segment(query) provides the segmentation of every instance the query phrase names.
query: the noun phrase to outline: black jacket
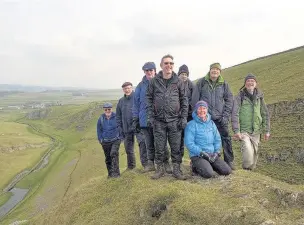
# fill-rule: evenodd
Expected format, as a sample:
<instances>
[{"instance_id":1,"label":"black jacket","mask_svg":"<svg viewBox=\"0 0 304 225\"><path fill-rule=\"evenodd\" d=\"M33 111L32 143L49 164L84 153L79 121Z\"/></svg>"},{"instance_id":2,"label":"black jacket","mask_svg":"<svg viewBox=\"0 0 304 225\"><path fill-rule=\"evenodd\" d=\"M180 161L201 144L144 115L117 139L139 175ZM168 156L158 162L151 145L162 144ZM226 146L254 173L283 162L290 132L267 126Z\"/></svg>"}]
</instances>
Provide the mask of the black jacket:
<instances>
[{"instance_id":1,"label":"black jacket","mask_svg":"<svg viewBox=\"0 0 304 225\"><path fill-rule=\"evenodd\" d=\"M182 118L186 119L188 111L188 100L185 91L185 87L184 82L179 79L177 75L173 71L172 77L169 81L167 87L161 70L150 82L146 93L147 107L148 118L153 118L160 121L167 122L171 122Z\"/></svg>"},{"instance_id":2,"label":"black jacket","mask_svg":"<svg viewBox=\"0 0 304 225\"><path fill-rule=\"evenodd\" d=\"M133 102L134 96L133 97L134 93L133 91L130 96L128 96L124 95L123 97L119 99L116 109L116 116L117 126L121 128L124 134L131 133L133 132L132 129L133 114L132 113Z\"/></svg>"}]
</instances>

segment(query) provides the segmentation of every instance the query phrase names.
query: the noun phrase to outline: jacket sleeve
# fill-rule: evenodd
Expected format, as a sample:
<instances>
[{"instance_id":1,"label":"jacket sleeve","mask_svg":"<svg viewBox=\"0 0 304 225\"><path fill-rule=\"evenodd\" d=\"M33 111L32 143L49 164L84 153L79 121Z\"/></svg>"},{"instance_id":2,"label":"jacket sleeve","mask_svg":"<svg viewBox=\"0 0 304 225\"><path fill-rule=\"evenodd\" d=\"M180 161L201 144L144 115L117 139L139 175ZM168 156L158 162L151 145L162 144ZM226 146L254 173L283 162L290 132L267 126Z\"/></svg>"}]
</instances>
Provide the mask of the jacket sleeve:
<instances>
[{"instance_id":1,"label":"jacket sleeve","mask_svg":"<svg viewBox=\"0 0 304 225\"><path fill-rule=\"evenodd\" d=\"M146 106L147 116L148 120L150 118L154 118L153 107L154 91L154 79L156 78L153 78L149 83L148 88L147 86L146 97Z\"/></svg>"},{"instance_id":2,"label":"jacket sleeve","mask_svg":"<svg viewBox=\"0 0 304 225\"><path fill-rule=\"evenodd\" d=\"M123 128L122 125L123 125L122 122L122 114L121 105L121 101L120 99L116 107L116 119L117 127Z\"/></svg>"},{"instance_id":3,"label":"jacket sleeve","mask_svg":"<svg viewBox=\"0 0 304 225\"><path fill-rule=\"evenodd\" d=\"M221 141L221 137L217 128L214 122L212 120L213 132L214 138L214 142L213 144L215 152L220 152L221 146L222 146Z\"/></svg>"},{"instance_id":4,"label":"jacket sleeve","mask_svg":"<svg viewBox=\"0 0 304 225\"><path fill-rule=\"evenodd\" d=\"M141 90L140 85L138 85L135 90L133 102L132 113L133 118L139 118L140 101L140 94Z\"/></svg>"},{"instance_id":5,"label":"jacket sleeve","mask_svg":"<svg viewBox=\"0 0 304 225\"><path fill-rule=\"evenodd\" d=\"M101 122L102 116L100 116L97 122L97 137L99 141L102 141L103 137L102 136L102 128L103 130Z\"/></svg>"},{"instance_id":6,"label":"jacket sleeve","mask_svg":"<svg viewBox=\"0 0 304 225\"><path fill-rule=\"evenodd\" d=\"M189 105L188 112L188 116L189 114L191 115L193 111L194 107L196 103L193 103L192 99L193 97L193 93L195 92L196 86L193 82L189 80L190 84L189 82L189 88L190 94L189 92L190 99L188 103Z\"/></svg>"},{"instance_id":7,"label":"jacket sleeve","mask_svg":"<svg viewBox=\"0 0 304 225\"><path fill-rule=\"evenodd\" d=\"M261 107L260 107L262 119L262 126L264 133L270 133L270 118L268 109L266 104L263 97L262 99L261 97Z\"/></svg>"},{"instance_id":8,"label":"jacket sleeve","mask_svg":"<svg viewBox=\"0 0 304 225\"><path fill-rule=\"evenodd\" d=\"M179 81L180 85L179 86L179 93L180 109L181 117L183 118L187 118L188 114L188 99L186 94L184 82L183 83L180 79Z\"/></svg>"},{"instance_id":9,"label":"jacket sleeve","mask_svg":"<svg viewBox=\"0 0 304 225\"><path fill-rule=\"evenodd\" d=\"M184 138L185 144L187 148L191 154L191 155L200 156L200 154L202 150L198 145L196 145L195 141L196 131L195 126L195 122L193 121L192 123L192 121L188 123L185 129L185 134Z\"/></svg>"},{"instance_id":10,"label":"jacket sleeve","mask_svg":"<svg viewBox=\"0 0 304 225\"><path fill-rule=\"evenodd\" d=\"M239 117L239 113L241 105L241 99L240 94L238 95L234 98L232 110L232 114L231 119L232 129L235 134L240 132L240 126Z\"/></svg>"},{"instance_id":11,"label":"jacket sleeve","mask_svg":"<svg viewBox=\"0 0 304 225\"><path fill-rule=\"evenodd\" d=\"M192 94L191 103L191 104L193 107L194 109L195 104L199 101L200 97L201 85L201 80L202 79L205 79L203 78L201 78L201 79L199 79L195 85L194 86Z\"/></svg>"},{"instance_id":12,"label":"jacket sleeve","mask_svg":"<svg viewBox=\"0 0 304 225\"><path fill-rule=\"evenodd\" d=\"M233 95L228 84L225 81L224 85L226 85L225 91L224 94L224 101L225 103L223 113L223 117L228 118L228 120L231 116L232 109L233 105Z\"/></svg>"}]
</instances>

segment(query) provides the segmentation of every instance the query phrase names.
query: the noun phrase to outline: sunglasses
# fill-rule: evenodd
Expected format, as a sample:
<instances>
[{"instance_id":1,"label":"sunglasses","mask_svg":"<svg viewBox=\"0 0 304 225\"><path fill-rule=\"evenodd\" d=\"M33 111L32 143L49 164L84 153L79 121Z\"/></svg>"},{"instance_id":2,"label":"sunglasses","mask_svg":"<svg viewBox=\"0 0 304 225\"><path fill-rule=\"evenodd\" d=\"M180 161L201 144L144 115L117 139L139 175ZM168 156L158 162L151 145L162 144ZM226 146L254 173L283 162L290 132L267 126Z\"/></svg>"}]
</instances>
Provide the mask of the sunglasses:
<instances>
[{"instance_id":1,"label":"sunglasses","mask_svg":"<svg viewBox=\"0 0 304 225\"><path fill-rule=\"evenodd\" d=\"M145 70L145 72L151 72L155 70L153 69L148 69L150 70Z\"/></svg>"},{"instance_id":2,"label":"sunglasses","mask_svg":"<svg viewBox=\"0 0 304 225\"><path fill-rule=\"evenodd\" d=\"M171 64L169 65L174 65L174 62L164 62L165 65Z\"/></svg>"},{"instance_id":3,"label":"sunglasses","mask_svg":"<svg viewBox=\"0 0 304 225\"><path fill-rule=\"evenodd\" d=\"M111 111L111 108L105 108L104 111Z\"/></svg>"}]
</instances>

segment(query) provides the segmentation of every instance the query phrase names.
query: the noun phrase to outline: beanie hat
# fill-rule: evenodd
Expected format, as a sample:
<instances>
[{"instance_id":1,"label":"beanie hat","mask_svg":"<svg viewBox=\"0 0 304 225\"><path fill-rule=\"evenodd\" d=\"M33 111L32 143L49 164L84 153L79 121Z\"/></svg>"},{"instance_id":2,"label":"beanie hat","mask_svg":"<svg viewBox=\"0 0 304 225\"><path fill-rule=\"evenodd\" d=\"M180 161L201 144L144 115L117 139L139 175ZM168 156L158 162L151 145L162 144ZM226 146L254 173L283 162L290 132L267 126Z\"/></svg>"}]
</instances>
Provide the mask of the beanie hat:
<instances>
[{"instance_id":1,"label":"beanie hat","mask_svg":"<svg viewBox=\"0 0 304 225\"><path fill-rule=\"evenodd\" d=\"M143 65L142 70L146 71L144 70L152 70L152 69L156 70L156 67L154 62L147 62Z\"/></svg>"},{"instance_id":2,"label":"beanie hat","mask_svg":"<svg viewBox=\"0 0 304 225\"><path fill-rule=\"evenodd\" d=\"M112 108L113 107L112 103L107 102L103 104L103 108Z\"/></svg>"},{"instance_id":3,"label":"beanie hat","mask_svg":"<svg viewBox=\"0 0 304 225\"><path fill-rule=\"evenodd\" d=\"M183 64L185 65L183 65L179 67L178 75L180 75L182 73L186 73L188 77L189 75L189 70L187 66L188 65Z\"/></svg>"},{"instance_id":4,"label":"beanie hat","mask_svg":"<svg viewBox=\"0 0 304 225\"><path fill-rule=\"evenodd\" d=\"M250 73L245 77L244 83L247 83L245 82L249 79L254 79L257 83L256 76Z\"/></svg>"},{"instance_id":5,"label":"beanie hat","mask_svg":"<svg viewBox=\"0 0 304 225\"><path fill-rule=\"evenodd\" d=\"M212 68L216 68L220 70L221 70L221 66L220 63L214 63L210 65L210 71Z\"/></svg>"},{"instance_id":6,"label":"beanie hat","mask_svg":"<svg viewBox=\"0 0 304 225\"><path fill-rule=\"evenodd\" d=\"M198 101L195 105L195 111L201 106L202 106L206 108L208 108L208 103L202 100L200 101Z\"/></svg>"}]
</instances>

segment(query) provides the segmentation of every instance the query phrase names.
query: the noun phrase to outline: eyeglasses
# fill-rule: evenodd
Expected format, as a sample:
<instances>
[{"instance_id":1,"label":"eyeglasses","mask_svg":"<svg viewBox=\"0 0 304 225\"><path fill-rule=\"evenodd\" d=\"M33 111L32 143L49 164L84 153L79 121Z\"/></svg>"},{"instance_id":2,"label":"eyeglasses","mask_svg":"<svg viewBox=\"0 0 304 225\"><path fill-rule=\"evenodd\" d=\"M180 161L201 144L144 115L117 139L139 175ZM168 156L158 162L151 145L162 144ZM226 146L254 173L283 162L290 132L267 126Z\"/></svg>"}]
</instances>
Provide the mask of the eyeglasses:
<instances>
[{"instance_id":1,"label":"eyeglasses","mask_svg":"<svg viewBox=\"0 0 304 225\"><path fill-rule=\"evenodd\" d=\"M174 65L174 62L164 62L165 65L171 64L169 65Z\"/></svg>"},{"instance_id":2,"label":"eyeglasses","mask_svg":"<svg viewBox=\"0 0 304 225\"><path fill-rule=\"evenodd\" d=\"M145 70L145 72L151 72L155 70L152 69L148 69L150 70Z\"/></svg>"},{"instance_id":3,"label":"eyeglasses","mask_svg":"<svg viewBox=\"0 0 304 225\"><path fill-rule=\"evenodd\" d=\"M111 108L105 108L104 111L111 111Z\"/></svg>"}]
</instances>

